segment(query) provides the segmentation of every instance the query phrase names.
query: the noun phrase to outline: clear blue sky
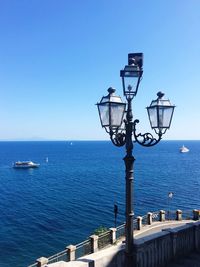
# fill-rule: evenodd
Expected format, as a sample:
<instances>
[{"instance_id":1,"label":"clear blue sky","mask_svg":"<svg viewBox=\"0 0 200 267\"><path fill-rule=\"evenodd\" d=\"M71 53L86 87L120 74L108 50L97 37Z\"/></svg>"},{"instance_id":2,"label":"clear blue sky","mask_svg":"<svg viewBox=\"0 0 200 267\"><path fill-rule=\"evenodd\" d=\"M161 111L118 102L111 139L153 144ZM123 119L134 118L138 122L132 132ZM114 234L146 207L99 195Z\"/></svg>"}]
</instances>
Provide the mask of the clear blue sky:
<instances>
[{"instance_id":1,"label":"clear blue sky","mask_svg":"<svg viewBox=\"0 0 200 267\"><path fill-rule=\"evenodd\" d=\"M134 116L141 121L139 129L144 132L150 129L145 107L155 98L158 90L164 91L167 97L177 106L175 112L171 128L166 134L165 139L200 139L200 120L199 116L200 102L200 0L143 0L139 1L129 0L8 0L0 0L0 140L23 140L42 139L75 140L108 139L108 136L101 127L95 104L106 94L108 87L112 86L116 88L118 94L122 95L122 88L119 72L127 62L127 54L131 52L144 52L144 73L137 97L134 100Z\"/></svg>"}]
</instances>

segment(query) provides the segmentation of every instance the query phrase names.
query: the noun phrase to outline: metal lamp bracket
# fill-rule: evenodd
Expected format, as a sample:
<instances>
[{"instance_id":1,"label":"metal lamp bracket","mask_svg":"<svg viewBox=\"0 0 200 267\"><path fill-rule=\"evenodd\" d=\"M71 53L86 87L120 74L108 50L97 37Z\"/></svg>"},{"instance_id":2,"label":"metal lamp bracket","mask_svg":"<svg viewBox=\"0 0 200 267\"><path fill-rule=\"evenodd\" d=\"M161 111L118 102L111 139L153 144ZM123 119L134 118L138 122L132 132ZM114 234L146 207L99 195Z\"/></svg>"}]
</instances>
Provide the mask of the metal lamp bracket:
<instances>
[{"instance_id":1,"label":"metal lamp bracket","mask_svg":"<svg viewBox=\"0 0 200 267\"><path fill-rule=\"evenodd\" d=\"M113 144L116 146L120 147L125 145L126 141L126 136L124 132L118 132L118 130L114 130L116 131L110 131L110 138Z\"/></svg>"},{"instance_id":2,"label":"metal lamp bracket","mask_svg":"<svg viewBox=\"0 0 200 267\"><path fill-rule=\"evenodd\" d=\"M164 134L160 131L157 133L158 137L156 140L155 136L154 138L152 134L147 132L148 133L140 134L142 133L136 134L136 124L139 123L139 120L135 119L137 120L134 120L133 125L133 133L135 140L134 142L136 142L141 145L147 147L153 146L157 144L162 138L162 134Z\"/></svg>"}]
</instances>

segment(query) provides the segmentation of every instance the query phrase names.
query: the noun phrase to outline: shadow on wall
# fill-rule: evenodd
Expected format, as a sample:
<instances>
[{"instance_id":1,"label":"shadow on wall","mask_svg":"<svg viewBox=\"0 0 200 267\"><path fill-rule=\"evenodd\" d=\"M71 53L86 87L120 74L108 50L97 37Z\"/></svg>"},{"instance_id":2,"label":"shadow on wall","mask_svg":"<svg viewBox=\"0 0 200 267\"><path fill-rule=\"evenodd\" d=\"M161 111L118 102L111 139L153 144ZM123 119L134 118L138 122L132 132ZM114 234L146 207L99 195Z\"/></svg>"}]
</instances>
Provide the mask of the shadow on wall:
<instances>
[{"instance_id":1,"label":"shadow on wall","mask_svg":"<svg viewBox=\"0 0 200 267\"><path fill-rule=\"evenodd\" d=\"M80 267L120 267L124 267L124 245L116 245L114 249L113 248L109 248L105 250L100 251L92 255L90 255L90 258L84 258L76 260L76 267L79 267L78 261L79 263L80 261ZM70 264L69 267L71 267Z\"/></svg>"}]
</instances>

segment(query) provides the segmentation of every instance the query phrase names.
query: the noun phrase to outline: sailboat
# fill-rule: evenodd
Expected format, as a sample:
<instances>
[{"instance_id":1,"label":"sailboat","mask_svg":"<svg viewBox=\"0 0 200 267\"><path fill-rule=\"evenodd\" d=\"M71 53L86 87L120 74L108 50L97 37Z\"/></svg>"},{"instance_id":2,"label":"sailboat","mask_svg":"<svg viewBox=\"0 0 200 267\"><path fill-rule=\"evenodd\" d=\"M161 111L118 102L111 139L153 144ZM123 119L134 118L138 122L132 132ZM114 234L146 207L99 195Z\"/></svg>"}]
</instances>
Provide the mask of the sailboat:
<instances>
[{"instance_id":1,"label":"sailboat","mask_svg":"<svg viewBox=\"0 0 200 267\"><path fill-rule=\"evenodd\" d=\"M180 149L181 154L182 153L185 153L189 152L189 149L183 145Z\"/></svg>"}]
</instances>

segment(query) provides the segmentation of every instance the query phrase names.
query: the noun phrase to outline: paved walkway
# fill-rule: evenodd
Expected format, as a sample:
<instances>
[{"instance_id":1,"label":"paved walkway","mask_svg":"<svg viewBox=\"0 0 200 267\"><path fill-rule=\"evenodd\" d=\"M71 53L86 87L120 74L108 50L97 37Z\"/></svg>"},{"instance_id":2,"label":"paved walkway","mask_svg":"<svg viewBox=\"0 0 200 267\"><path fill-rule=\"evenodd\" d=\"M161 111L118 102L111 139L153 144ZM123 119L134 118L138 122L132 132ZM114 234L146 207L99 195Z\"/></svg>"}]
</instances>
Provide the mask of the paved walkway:
<instances>
[{"instance_id":1,"label":"paved walkway","mask_svg":"<svg viewBox=\"0 0 200 267\"><path fill-rule=\"evenodd\" d=\"M141 228L143 229L134 231L134 238L137 239L151 235L159 232L165 229L170 228L175 228L195 221L191 220L183 220L181 221L171 221L159 222L155 222L151 225L147 225Z\"/></svg>"}]
</instances>

